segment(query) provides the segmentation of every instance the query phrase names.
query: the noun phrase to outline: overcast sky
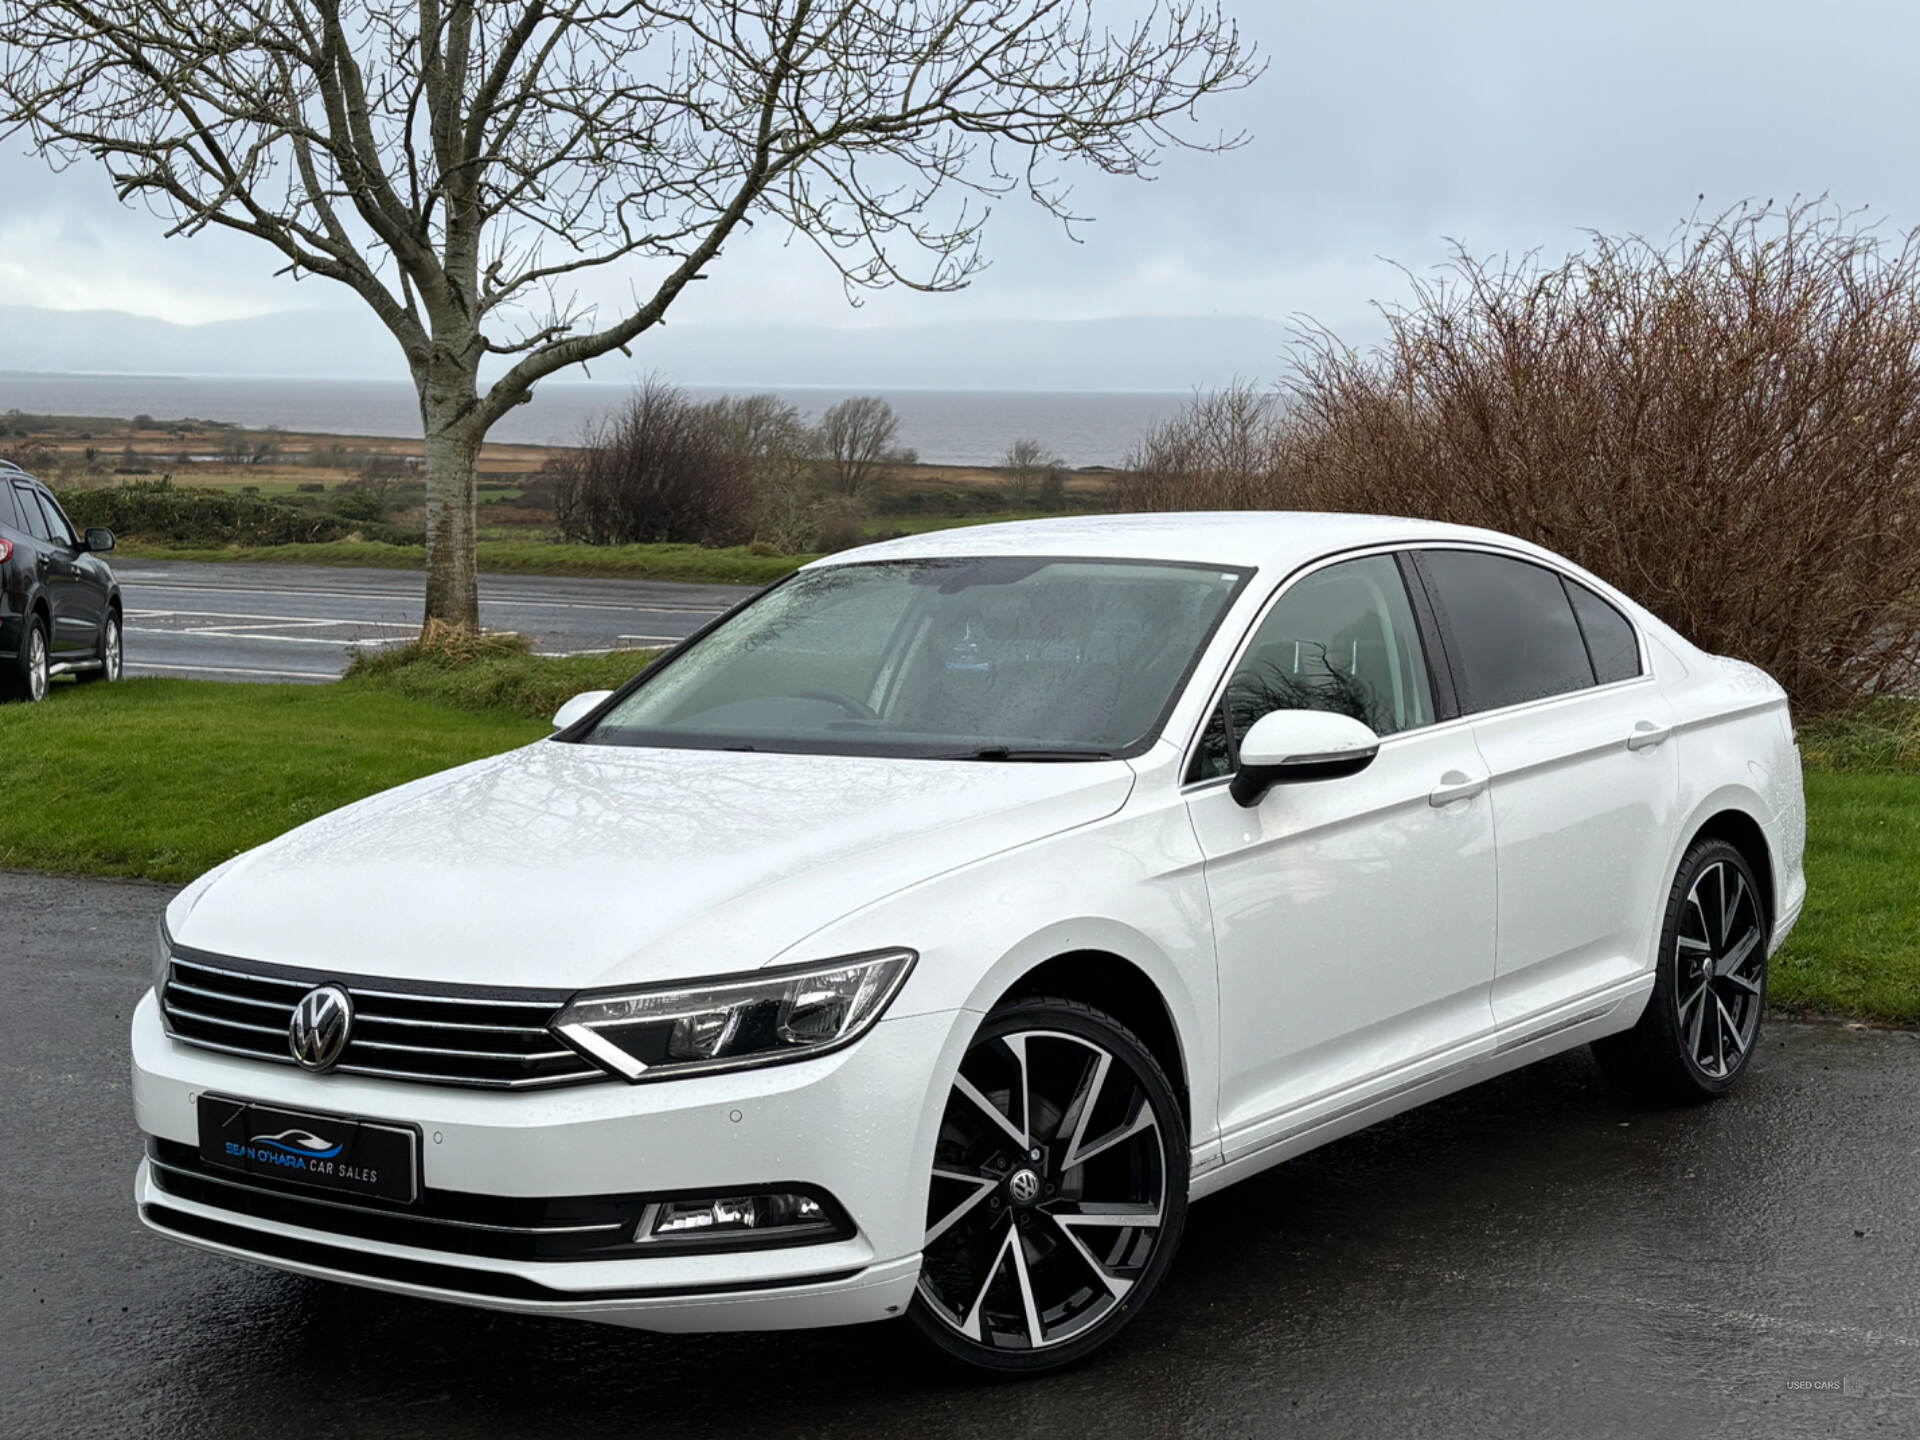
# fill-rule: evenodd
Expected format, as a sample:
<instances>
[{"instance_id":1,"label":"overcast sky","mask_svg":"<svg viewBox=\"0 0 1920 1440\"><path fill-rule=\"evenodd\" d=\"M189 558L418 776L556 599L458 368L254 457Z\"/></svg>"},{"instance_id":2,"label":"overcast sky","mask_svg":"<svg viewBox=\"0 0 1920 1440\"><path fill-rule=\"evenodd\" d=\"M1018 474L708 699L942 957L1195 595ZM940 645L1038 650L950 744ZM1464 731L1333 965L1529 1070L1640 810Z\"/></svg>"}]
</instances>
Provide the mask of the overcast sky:
<instances>
[{"instance_id":1,"label":"overcast sky","mask_svg":"<svg viewBox=\"0 0 1920 1440\"><path fill-rule=\"evenodd\" d=\"M1075 245L1033 211L1003 204L988 235L993 268L961 296L885 295L850 313L836 278L808 246L785 247L770 226L739 246L675 310L675 321L988 322L995 318L1232 313L1284 318L1302 311L1363 339L1369 298L1396 294L1395 276L1377 257L1430 265L1452 235L1479 251L1577 248L1583 228L1665 232L1705 195L1705 207L1823 192L1901 226L1919 223L1920 5L1865 0L1718 0L1418 3L1241 1L1237 15L1272 63L1256 88L1213 105L1203 119L1254 134L1249 147L1226 156L1171 154L1152 185L1087 177L1077 201L1098 219ZM158 220L116 206L98 169L54 175L15 144L0 160L0 303L118 309L187 322L349 302L323 281L274 279L272 255L250 240L217 235L163 242Z\"/></svg>"}]
</instances>

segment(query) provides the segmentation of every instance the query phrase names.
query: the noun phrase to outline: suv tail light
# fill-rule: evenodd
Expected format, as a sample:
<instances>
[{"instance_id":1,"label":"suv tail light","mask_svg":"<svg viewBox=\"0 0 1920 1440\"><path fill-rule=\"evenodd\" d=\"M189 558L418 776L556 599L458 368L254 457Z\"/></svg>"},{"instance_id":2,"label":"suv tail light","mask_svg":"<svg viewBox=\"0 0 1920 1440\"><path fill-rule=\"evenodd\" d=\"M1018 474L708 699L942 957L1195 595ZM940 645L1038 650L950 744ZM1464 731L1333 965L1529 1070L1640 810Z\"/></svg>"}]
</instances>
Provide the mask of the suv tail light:
<instances>
[{"instance_id":1,"label":"suv tail light","mask_svg":"<svg viewBox=\"0 0 1920 1440\"><path fill-rule=\"evenodd\" d=\"M12 542L4 537L0 537L0 565L10 560L14 549Z\"/></svg>"}]
</instances>

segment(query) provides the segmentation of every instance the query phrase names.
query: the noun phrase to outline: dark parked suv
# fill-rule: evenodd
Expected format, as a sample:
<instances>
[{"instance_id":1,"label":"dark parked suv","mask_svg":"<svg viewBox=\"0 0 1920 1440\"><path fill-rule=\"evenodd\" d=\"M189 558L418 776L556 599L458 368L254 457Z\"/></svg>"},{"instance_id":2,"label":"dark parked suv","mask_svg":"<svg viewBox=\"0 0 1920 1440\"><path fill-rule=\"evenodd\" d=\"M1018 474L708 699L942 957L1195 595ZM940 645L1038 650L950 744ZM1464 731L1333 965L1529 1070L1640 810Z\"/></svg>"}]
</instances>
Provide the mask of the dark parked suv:
<instances>
[{"instance_id":1,"label":"dark parked suv","mask_svg":"<svg viewBox=\"0 0 1920 1440\"><path fill-rule=\"evenodd\" d=\"M112 531L92 528L80 537L50 492L17 466L0 460L0 699L41 700L52 676L71 672L81 679L119 679L122 663L122 602L118 585L101 554L114 548Z\"/></svg>"}]
</instances>

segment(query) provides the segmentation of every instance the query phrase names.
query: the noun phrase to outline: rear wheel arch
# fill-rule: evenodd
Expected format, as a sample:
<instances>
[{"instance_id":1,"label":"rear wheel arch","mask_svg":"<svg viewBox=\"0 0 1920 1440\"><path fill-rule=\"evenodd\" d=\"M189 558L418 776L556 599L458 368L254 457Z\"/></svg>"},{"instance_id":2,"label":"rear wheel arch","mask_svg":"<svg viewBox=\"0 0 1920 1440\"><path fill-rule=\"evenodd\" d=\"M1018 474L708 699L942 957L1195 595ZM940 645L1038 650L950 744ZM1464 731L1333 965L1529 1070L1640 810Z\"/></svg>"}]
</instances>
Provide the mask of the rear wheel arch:
<instances>
[{"instance_id":1,"label":"rear wheel arch","mask_svg":"<svg viewBox=\"0 0 1920 1440\"><path fill-rule=\"evenodd\" d=\"M1730 807L1718 810L1697 826L1683 849L1683 854L1703 839L1720 839L1733 846L1745 859L1762 891L1762 905L1769 924L1777 921L1776 878L1771 848L1764 827L1750 812Z\"/></svg>"}]
</instances>

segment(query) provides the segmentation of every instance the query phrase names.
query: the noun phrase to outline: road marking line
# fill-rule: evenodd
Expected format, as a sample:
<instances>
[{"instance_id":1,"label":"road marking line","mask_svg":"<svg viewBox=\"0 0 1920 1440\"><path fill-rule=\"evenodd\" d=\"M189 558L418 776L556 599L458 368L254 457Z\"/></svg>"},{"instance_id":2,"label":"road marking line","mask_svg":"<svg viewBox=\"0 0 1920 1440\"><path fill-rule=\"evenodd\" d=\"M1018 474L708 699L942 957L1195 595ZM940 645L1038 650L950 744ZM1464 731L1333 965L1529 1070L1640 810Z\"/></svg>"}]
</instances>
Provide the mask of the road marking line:
<instances>
[{"instance_id":1,"label":"road marking line","mask_svg":"<svg viewBox=\"0 0 1920 1440\"><path fill-rule=\"evenodd\" d=\"M334 672L277 670L257 668L176 665L127 661L124 669L130 674L147 671L159 671L214 674L227 674L330 681L339 678Z\"/></svg>"},{"instance_id":2,"label":"road marking line","mask_svg":"<svg viewBox=\"0 0 1920 1440\"><path fill-rule=\"evenodd\" d=\"M160 628L128 626L125 633L154 636L189 637L197 639L223 638L266 644L302 644L340 647L401 645L413 642L413 635L328 638L251 633L245 630L200 629L196 630L177 630Z\"/></svg>"},{"instance_id":3,"label":"road marking line","mask_svg":"<svg viewBox=\"0 0 1920 1440\"><path fill-rule=\"evenodd\" d=\"M130 618L206 618L293 625L366 624L386 628L419 629L418 625L412 622L394 622L360 619L356 617L297 616L252 612L232 612L193 610L174 610L154 611L135 609L129 612Z\"/></svg>"},{"instance_id":4,"label":"road marking line","mask_svg":"<svg viewBox=\"0 0 1920 1440\"><path fill-rule=\"evenodd\" d=\"M149 589L194 593L235 593L268 596L319 596L329 598L370 598L404 600L419 604L425 591L356 590L348 588L326 589L275 589L233 585L195 584L165 581L149 582L123 573L122 580L125 585L139 584ZM481 605L508 606L517 605L545 608L607 610L633 612L720 614L730 607L686 602L650 602L570 601L507 594L481 596ZM625 582L609 576L613 583L651 583L676 584L682 582Z\"/></svg>"},{"instance_id":5,"label":"road marking line","mask_svg":"<svg viewBox=\"0 0 1920 1440\"><path fill-rule=\"evenodd\" d=\"M606 647L558 651L540 651L532 652L539 658L567 658L629 653L639 655L651 653L643 648L626 646Z\"/></svg>"}]
</instances>

